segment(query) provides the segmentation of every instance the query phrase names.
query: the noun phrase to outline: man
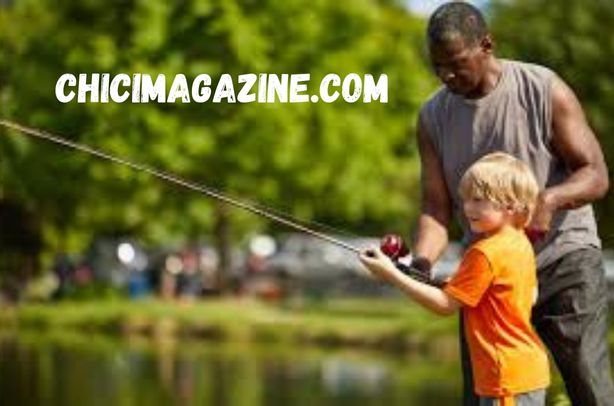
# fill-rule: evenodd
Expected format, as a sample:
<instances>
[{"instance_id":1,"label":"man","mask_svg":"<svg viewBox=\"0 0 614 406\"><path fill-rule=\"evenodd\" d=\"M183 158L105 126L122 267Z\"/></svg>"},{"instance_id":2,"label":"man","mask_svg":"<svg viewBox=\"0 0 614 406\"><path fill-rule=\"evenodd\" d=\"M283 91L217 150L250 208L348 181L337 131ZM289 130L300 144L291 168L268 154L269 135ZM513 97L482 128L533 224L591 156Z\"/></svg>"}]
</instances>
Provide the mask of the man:
<instances>
[{"instance_id":1,"label":"man","mask_svg":"<svg viewBox=\"0 0 614 406\"><path fill-rule=\"evenodd\" d=\"M430 18L427 31L430 57L435 72L444 85L422 108L418 122L418 140L422 172L422 205L413 248L414 255L420 259L418 268L425 268L424 263L434 263L444 250L448 241L448 228L453 212L457 213L464 230L464 243L469 244L473 237L463 216L457 191L460 178L468 166L485 154L495 151L507 152L529 164L542 188L536 213L527 231L531 236L540 236L535 245L538 265L539 295L533 311L533 324L554 358L563 377L570 398L574 405L614 405L614 387L611 376L607 336L607 295L600 246L595 219L589 203L604 196L609 186L607 169L601 149L572 90L549 69L535 65L497 59L494 54L494 44L480 11L467 3L453 2L439 7ZM469 365L464 345L465 404L477 404L473 394Z\"/></svg>"}]
</instances>

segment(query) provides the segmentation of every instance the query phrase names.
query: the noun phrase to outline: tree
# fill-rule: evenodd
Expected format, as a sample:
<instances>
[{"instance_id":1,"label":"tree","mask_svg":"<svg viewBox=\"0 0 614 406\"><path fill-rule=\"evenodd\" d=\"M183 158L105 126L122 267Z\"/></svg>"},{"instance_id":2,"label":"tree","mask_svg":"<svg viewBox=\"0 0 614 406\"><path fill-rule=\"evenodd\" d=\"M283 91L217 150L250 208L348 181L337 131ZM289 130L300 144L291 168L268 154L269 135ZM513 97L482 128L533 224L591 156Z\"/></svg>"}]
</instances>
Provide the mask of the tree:
<instances>
[{"instance_id":1,"label":"tree","mask_svg":"<svg viewBox=\"0 0 614 406\"><path fill-rule=\"evenodd\" d=\"M36 126L181 175L235 196L244 196L288 211L306 220L315 219L355 229L359 234L388 228L405 230L408 219L416 210L417 157L411 136L418 106L434 85L421 55L423 23L392 1L307 1L197 0L170 2L163 0L68 1L63 3L23 0L0 12L0 71L7 80L1 85L2 115ZM54 247L64 234L69 246L80 249L84 236L100 233L132 233L154 243L178 237L195 238L214 230L225 254L231 236L268 225L251 215L222 209L219 205L172 188L142 174L17 137L1 138L0 196L34 206L41 219L47 243ZM54 97L55 80L64 73L121 72L175 75L183 72L192 80L198 73L210 73L215 83L222 73L310 73L314 84L327 73L389 75L389 103L221 104L60 104Z\"/></svg>"}]
</instances>

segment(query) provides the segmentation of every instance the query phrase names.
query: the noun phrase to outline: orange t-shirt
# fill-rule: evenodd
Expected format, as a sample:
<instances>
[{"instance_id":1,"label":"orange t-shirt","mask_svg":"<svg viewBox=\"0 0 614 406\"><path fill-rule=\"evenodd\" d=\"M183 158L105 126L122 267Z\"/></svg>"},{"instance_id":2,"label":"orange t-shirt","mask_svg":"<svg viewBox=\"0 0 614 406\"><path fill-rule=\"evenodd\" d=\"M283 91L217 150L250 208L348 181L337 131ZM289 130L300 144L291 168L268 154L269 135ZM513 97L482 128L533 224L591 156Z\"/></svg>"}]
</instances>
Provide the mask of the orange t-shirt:
<instances>
[{"instance_id":1,"label":"orange t-shirt","mask_svg":"<svg viewBox=\"0 0 614 406\"><path fill-rule=\"evenodd\" d=\"M543 345L530 323L531 311L537 286L535 257L532 246L522 231L507 227L494 235L476 242L467 250L457 272L443 290L463 304L465 331L470 353L476 393L481 396L499 397L512 395L548 387L550 381L548 358Z\"/></svg>"}]
</instances>

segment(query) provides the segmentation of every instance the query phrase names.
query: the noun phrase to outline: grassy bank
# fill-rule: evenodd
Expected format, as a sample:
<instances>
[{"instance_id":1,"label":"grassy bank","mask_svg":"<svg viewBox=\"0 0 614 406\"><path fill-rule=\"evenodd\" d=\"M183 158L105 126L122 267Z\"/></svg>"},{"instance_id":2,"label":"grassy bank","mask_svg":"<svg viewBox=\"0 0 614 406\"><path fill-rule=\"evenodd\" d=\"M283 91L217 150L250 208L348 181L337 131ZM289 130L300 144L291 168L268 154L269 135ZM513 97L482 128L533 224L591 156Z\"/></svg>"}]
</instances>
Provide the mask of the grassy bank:
<instances>
[{"instance_id":1,"label":"grassy bank","mask_svg":"<svg viewBox=\"0 0 614 406\"><path fill-rule=\"evenodd\" d=\"M69 302L53 304L28 304L17 307L0 309L0 328L30 331L52 331L56 330L101 333L115 335L128 335L188 337L222 341L242 341L309 344L329 346L350 346L399 350L435 350L455 337L457 322L456 317L446 318L435 317L407 301L398 300L337 300L320 302L304 305L270 304L244 299L226 299L187 303L175 303L153 300L133 302L120 301Z\"/></svg>"}]
</instances>

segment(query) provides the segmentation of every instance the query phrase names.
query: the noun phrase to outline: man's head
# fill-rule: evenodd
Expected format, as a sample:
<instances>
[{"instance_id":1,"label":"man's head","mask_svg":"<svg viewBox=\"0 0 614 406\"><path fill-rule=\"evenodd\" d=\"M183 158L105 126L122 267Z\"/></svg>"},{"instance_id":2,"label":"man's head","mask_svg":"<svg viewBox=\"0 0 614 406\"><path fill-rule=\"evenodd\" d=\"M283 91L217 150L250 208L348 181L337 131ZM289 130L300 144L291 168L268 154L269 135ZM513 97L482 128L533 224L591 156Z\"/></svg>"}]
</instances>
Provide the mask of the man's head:
<instances>
[{"instance_id":1,"label":"man's head","mask_svg":"<svg viewBox=\"0 0 614 406\"><path fill-rule=\"evenodd\" d=\"M531 170L525 163L506 153L496 152L483 157L470 166L462 178L459 185L459 193L463 201L465 214L473 230L478 231L494 222L507 219L514 227L523 228L528 224L536 204L539 188L537 181Z\"/></svg>"},{"instance_id":2,"label":"man's head","mask_svg":"<svg viewBox=\"0 0 614 406\"><path fill-rule=\"evenodd\" d=\"M454 93L466 96L471 95L480 86L487 72L488 62L492 55L493 43L483 16L478 9L467 3L457 1L441 5L430 17L427 30L428 44L431 62L436 74L449 90Z\"/></svg>"}]
</instances>

